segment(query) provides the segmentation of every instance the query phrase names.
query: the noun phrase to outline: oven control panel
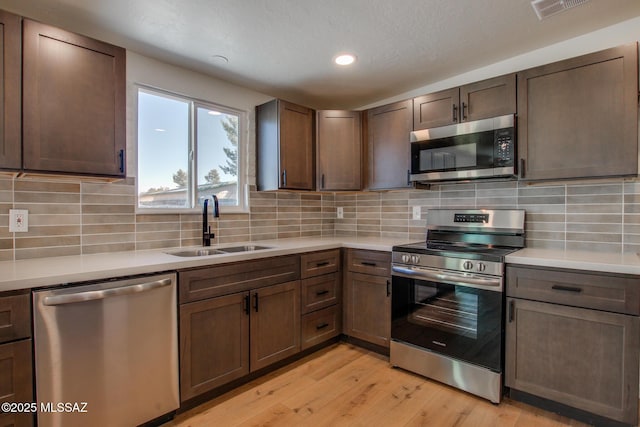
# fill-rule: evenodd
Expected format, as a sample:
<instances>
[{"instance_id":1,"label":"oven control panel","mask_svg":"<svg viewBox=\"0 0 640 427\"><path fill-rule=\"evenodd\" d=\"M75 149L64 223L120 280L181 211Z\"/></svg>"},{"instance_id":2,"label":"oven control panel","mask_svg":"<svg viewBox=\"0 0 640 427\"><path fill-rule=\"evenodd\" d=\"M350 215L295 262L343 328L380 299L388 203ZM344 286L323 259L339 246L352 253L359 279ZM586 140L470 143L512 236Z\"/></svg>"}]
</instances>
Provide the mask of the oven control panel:
<instances>
[{"instance_id":1,"label":"oven control panel","mask_svg":"<svg viewBox=\"0 0 640 427\"><path fill-rule=\"evenodd\" d=\"M478 223L483 224L489 222L489 214L481 213L483 214L477 213L454 213L454 223Z\"/></svg>"},{"instance_id":2,"label":"oven control panel","mask_svg":"<svg viewBox=\"0 0 640 427\"><path fill-rule=\"evenodd\" d=\"M442 269L480 274L499 276L503 275L504 264L500 262L479 260L468 260L468 259L434 255L418 254L406 252L392 252L392 263L399 265L403 265L409 267L420 267L438 269Z\"/></svg>"}]
</instances>

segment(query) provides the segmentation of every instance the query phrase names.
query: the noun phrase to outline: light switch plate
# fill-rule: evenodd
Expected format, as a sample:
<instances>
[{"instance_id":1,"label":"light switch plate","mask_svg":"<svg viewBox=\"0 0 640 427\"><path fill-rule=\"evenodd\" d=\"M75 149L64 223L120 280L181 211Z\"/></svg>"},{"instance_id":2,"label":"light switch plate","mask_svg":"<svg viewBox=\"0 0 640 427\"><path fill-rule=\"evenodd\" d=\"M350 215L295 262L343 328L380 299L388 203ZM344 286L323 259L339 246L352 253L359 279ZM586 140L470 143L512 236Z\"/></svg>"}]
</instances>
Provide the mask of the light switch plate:
<instances>
[{"instance_id":1,"label":"light switch plate","mask_svg":"<svg viewBox=\"0 0 640 427\"><path fill-rule=\"evenodd\" d=\"M338 219L342 219L344 218L344 214L343 207L337 207L337 217Z\"/></svg>"},{"instance_id":2,"label":"light switch plate","mask_svg":"<svg viewBox=\"0 0 640 427\"><path fill-rule=\"evenodd\" d=\"M16 209L9 209L9 232L28 232L28 210Z\"/></svg>"},{"instance_id":3,"label":"light switch plate","mask_svg":"<svg viewBox=\"0 0 640 427\"><path fill-rule=\"evenodd\" d=\"M412 219L415 220L420 220L421 216L421 207L419 206L413 206L412 213Z\"/></svg>"}]
</instances>

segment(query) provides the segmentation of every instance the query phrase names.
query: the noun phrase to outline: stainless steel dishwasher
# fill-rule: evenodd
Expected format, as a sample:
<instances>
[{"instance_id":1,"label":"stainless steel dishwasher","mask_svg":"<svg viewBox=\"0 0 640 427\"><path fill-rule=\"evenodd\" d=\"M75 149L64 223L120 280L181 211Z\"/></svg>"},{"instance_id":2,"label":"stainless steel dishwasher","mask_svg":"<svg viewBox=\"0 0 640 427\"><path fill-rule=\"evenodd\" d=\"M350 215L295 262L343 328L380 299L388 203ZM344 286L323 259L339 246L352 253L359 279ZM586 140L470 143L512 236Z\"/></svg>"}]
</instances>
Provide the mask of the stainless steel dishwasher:
<instances>
[{"instance_id":1,"label":"stainless steel dishwasher","mask_svg":"<svg viewBox=\"0 0 640 427\"><path fill-rule=\"evenodd\" d=\"M163 274L37 291L33 292L37 411L38 425L47 427L70 426L135 426L170 413L179 407L176 283L176 274Z\"/></svg>"}]
</instances>

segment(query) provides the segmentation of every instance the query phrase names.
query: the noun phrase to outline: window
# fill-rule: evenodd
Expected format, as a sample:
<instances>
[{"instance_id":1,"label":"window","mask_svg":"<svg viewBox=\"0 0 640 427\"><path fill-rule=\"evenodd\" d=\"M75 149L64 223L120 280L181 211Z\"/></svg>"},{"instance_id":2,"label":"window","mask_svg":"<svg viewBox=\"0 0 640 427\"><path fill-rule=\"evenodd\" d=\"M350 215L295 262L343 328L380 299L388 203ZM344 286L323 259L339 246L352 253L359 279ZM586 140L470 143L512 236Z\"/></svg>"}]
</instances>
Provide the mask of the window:
<instances>
[{"instance_id":1,"label":"window","mask_svg":"<svg viewBox=\"0 0 640 427\"><path fill-rule=\"evenodd\" d=\"M190 209L202 206L204 199L216 195L223 210L241 210L245 208L241 166L242 153L240 140L244 126L244 114L236 110L140 87L138 94L138 208L161 211Z\"/></svg>"}]
</instances>

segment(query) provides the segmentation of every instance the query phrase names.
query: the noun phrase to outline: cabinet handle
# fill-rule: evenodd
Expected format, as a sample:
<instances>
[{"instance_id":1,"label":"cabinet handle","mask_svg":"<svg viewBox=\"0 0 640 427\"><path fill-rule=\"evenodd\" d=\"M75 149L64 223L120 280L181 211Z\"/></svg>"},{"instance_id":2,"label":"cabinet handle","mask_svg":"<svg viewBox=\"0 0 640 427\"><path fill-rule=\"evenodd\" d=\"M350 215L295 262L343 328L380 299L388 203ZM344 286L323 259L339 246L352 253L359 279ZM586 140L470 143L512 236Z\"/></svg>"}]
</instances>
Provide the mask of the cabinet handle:
<instances>
[{"instance_id":1,"label":"cabinet handle","mask_svg":"<svg viewBox=\"0 0 640 427\"><path fill-rule=\"evenodd\" d=\"M119 152L119 171L122 173L126 172L125 171L125 151L126 150L122 149Z\"/></svg>"},{"instance_id":2,"label":"cabinet handle","mask_svg":"<svg viewBox=\"0 0 640 427\"><path fill-rule=\"evenodd\" d=\"M452 120L453 122L457 122L457 105L455 104L453 104L452 113Z\"/></svg>"},{"instance_id":3,"label":"cabinet handle","mask_svg":"<svg viewBox=\"0 0 640 427\"><path fill-rule=\"evenodd\" d=\"M515 316L514 311L515 313L515 301L511 300L509 303L509 307L508 322L511 323L514 321Z\"/></svg>"},{"instance_id":4,"label":"cabinet handle","mask_svg":"<svg viewBox=\"0 0 640 427\"><path fill-rule=\"evenodd\" d=\"M247 315L251 314L250 313L250 298L249 294L247 294L244 299L244 310Z\"/></svg>"},{"instance_id":5,"label":"cabinet handle","mask_svg":"<svg viewBox=\"0 0 640 427\"><path fill-rule=\"evenodd\" d=\"M328 261L324 261L326 262L320 262L316 263L316 267L321 267L329 265L331 263Z\"/></svg>"},{"instance_id":6,"label":"cabinet handle","mask_svg":"<svg viewBox=\"0 0 640 427\"><path fill-rule=\"evenodd\" d=\"M286 187L286 183L287 179L286 169L283 169L282 176L282 186L285 187Z\"/></svg>"},{"instance_id":7,"label":"cabinet handle","mask_svg":"<svg viewBox=\"0 0 640 427\"><path fill-rule=\"evenodd\" d=\"M386 294L388 298L391 294L391 282L392 281L388 280L386 282Z\"/></svg>"},{"instance_id":8,"label":"cabinet handle","mask_svg":"<svg viewBox=\"0 0 640 427\"><path fill-rule=\"evenodd\" d=\"M378 265L374 262L362 261L361 264L365 266L375 267Z\"/></svg>"},{"instance_id":9,"label":"cabinet handle","mask_svg":"<svg viewBox=\"0 0 640 427\"><path fill-rule=\"evenodd\" d=\"M554 290L564 291L577 293L581 293L582 291L582 289L577 287L566 286L560 285L553 285L552 288Z\"/></svg>"},{"instance_id":10,"label":"cabinet handle","mask_svg":"<svg viewBox=\"0 0 640 427\"><path fill-rule=\"evenodd\" d=\"M407 170L407 185L409 186L411 185L410 174L410 170Z\"/></svg>"},{"instance_id":11,"label":"cabinet handle","mask_svg":"<svg viewBox=\"0 0 640 427\"><path fill-rule=\"evenodd\" d=\"M258 299L259 301L258 295L256 292L254 295L254 306L255 312L258 312Z\"/></svg>"},{"instance_id":12,"label":"cabinet handle","mask_svg":"<svg viewBox=\"0 0 640 427\"><path fill-rule=\"evenodd\" d=\"M323 173L321 177L321 188L324 189L325 187L325 174Z\"/></svg>"},{"instance_id":13,"label":"cabinet handle","mask_svg":"<svg viewBox=\"0 0 640 427\"><path fill-rule=\"evenodd\" d=\"M325 323L320 324L316 326L316 330L320 330L329 326L329 324L325 322Z\"/></svg>"},{"instance_id":14,"label":"cabinet handle","mask_svg":"<svg viewBox=\"0 0 640 427\"><path fill-rule=\"evenodd\" d=\"M467 108L467 106L465 102L462 102L461 113L462 117L462 121L466 120L467 118L465 111Z\"/></svg>"},{"instance_id":15,"label":"cabinet handle","mask_svg":"<svg viewBox=\"0 0 640 427\"><path fill-rule=\"evenodd\" d=\"M327 290L316 291L316 296L319 296L324 295L329 293L329 291Z\"/></svg>"},{"instance_id":16,"label":"cabinet handle","mask_svg":"<svg viewBox=\"0 0 640 427\"><path fill-rule=\"evenodd\" d=\"M525 159L521 158L520 161L520 170L519 172L520 178L525 178L525 163L526 163Z\"/></svg>"}]
</instances>

